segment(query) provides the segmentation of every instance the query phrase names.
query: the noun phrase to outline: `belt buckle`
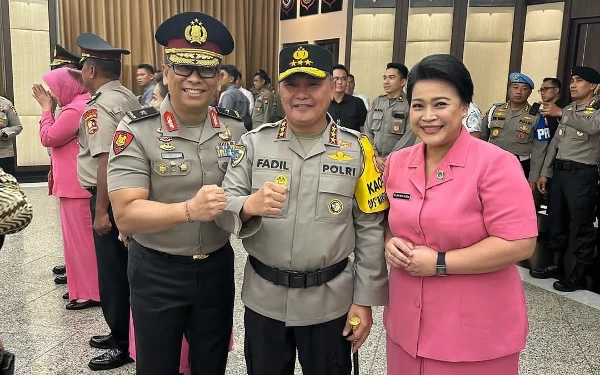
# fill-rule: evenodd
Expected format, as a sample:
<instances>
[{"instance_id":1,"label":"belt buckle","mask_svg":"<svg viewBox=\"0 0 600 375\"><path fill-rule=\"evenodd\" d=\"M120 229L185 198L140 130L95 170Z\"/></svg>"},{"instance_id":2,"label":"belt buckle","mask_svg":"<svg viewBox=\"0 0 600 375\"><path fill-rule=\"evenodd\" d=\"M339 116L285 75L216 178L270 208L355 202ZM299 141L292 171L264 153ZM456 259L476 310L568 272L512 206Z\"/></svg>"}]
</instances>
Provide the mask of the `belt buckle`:
<instances>
[{"instance_id":1,"label":"belt buckle","mask_svg":"<svg viewBox=\"0 0 600 375\"><path fill-rule=\"evenodd\" d=\"M192 256L193 260L203 260L208 258L209 256L209 254L197 254Z\"/></svg>"},{"instance_id":2,"label":"belt buckle","mask_svg":"<svg viewBox=\"0 0 600 375\"><path fill-rule=\"evenodd\" d=\"M295 288L304 288L306 285L306 281L307 271L290 271L289 274L289 283L290 287Z\"/></svg>"}]
</instances>

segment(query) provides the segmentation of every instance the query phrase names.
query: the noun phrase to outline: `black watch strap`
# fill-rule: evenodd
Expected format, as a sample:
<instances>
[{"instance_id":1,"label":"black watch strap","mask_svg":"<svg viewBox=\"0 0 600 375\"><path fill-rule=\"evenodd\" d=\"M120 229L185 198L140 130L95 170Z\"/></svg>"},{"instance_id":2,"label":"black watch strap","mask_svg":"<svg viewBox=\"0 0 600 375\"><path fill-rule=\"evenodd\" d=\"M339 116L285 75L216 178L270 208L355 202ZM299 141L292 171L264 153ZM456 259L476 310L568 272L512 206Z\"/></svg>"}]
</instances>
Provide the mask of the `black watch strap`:
<instances>
[{"instance_id":1,"label":"black watch strap","mask_svg":"<svg viewBox=\"0 0 600 375\"><path fill-rule=\"evenodd\" d=\"M447 275L445 257L446 253L444 252L438 252L438 254L436 266L436 275L439 276L445 276Z\"/></svg>"}]
</instances>

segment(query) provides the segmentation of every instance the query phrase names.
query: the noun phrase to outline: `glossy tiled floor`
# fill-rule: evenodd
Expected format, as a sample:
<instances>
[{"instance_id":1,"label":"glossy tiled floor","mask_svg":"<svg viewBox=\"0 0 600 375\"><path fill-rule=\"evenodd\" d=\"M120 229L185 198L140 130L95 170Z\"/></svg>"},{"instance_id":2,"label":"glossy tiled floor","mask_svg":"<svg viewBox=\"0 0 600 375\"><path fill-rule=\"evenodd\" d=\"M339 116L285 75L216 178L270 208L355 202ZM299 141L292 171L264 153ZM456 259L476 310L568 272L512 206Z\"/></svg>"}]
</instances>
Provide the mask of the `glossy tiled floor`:
<instances>
[{"instance_id":1,"label":"glossy tiled floor","mask_svg":"<svg viewBox=\"0 0 600 375\"><path fill-rule=\"evenodd\" d=\"M33 201L35 212L34 222L22 233L8 237L5 246L0 252L0 337L17 355L17 374L56 375L89 374L87 363L90 357L100 352L89 347L87 341L91 335L106 333L106 328L99 308L78 312L70 312L64 309L64 301L60 298L66 289L52 283L51 267L62 262L60 229L58 219L57 202L46 194L47 189L43 187L26 187L26 192ZM523 271L530 316L531 329L526 350L522 353L521 374L550 375L600 375L600 298L588 292L579 292L562 296L546 290L551 282L531 281ZM385 375L385 355L384 334L381 324L381 308L375 311L376 323L369 339L361 351L362 374ZM242 307L238 300L234 327L236 344L229 358L228 374L244 374L242 339ZM239 242L234 242L237 253L237 284L240 291L242 270L245 255ZM104 373L112 375L136 373L133 364L120 369Z\"/></svg>"}]
</instances>

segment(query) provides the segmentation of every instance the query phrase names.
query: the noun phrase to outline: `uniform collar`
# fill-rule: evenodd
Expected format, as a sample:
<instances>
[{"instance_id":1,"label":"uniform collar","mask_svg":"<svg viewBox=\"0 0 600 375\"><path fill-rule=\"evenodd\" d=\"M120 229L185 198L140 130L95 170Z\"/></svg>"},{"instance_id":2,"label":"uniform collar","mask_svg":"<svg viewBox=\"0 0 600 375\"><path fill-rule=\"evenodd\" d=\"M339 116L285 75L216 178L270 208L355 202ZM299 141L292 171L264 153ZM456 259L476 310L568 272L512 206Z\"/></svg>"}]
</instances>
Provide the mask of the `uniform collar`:
<instances>
[{"instance_id":1,"label":"uniform collar","mask_svg":"<svg viewBox=\"0 0 600 375\"><path fill-rule=\"evenodd\" d=\"M424 197L425 190L433 187L453 180L452 167L465 167L468 153L469 147L473 139L467 130L461 126L461 132L456 140L448 152L439 164L432 176L428 176L427 186L425 180L425 145L422 141L414 148L412 158L407 166L412 170L409 173L409 179Z\"/></svg>"},{"instance_id":2,"label":"uniform collar","mask_svg":"<svg viewBox=\"0 0 600 375\"><path fill-rule=\"evenodd\" d=\"M108 82L99 87L96 91L96 94L107 91L113 90L113 89L122 85L120 81L118 80L114 80L109 82Z\"/></svg>"},{"instance_id":3,"label":"uniform collar","mask_svg":"<svg viewBox=\"0 0 600 375\"><path fill-rule=\"evenodd\" d=\"M188 128L180 122L172 107L169 94L167 94L160 107L161 119L161 131L164 136L171 137L177 137L186 139L201 144L205 142L214 136L220 133L230 131L228 127L222 123L218 117L218 113L214 107L209 107L206 119L204 120L202 134L199 141Z\"/></svg>"}]
</instances>

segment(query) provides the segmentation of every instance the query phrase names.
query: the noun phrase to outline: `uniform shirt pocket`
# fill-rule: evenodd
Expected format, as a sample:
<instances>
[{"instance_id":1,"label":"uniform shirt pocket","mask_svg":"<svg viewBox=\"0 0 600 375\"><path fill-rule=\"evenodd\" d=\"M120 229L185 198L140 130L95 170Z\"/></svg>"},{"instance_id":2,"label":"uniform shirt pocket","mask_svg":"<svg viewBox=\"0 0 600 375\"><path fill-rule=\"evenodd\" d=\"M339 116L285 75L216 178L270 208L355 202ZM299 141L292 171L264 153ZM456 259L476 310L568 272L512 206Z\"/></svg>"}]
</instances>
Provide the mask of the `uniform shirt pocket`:
<instances>
[{"instance_id":1,"label":"uniform shirt pocket","mask_svg":"<svg viewBox=\"0 0 600 375\"><path fill-rule=\"evenodd\" d=\"M338 223L345 223L349 221L352 211L355 185L356 181L351 178L331 176L321 176L319 183L319 191L316 212L316 221Z\"/></svg>"},{"instance_id":2,"label":"uniform shirt pocket","mask_svg":"<svg viewBox=\"0 0 600 375\"><path fill-rule=\"evenodd\" d=\"M401 136L405 133L406 121L406 114L402 112L397 112L399 113L394 112L392 118L393 116L393 121L392 126L389 130L390 134L397 135Z\"/></svg>"},{"instance_id":3,"label":"uniform shirt pocket","mask_svg":"<svg viewBox=\"0 0 600 375\"><path fill-rule=\"evenodd\" d=\"M266 182L272 182L278 184L288 186L288 192L287 199L283 202L283 207L279 215L273 215L265 216L271 218L286 219L290 200L289 188L292 182L291 171L258 170L254 169L252 172L252 194L256 193Z\"/></svg>"},{"instance_id":4,"label":"uniform shirt pocket","mask_svg":"<svg viewBox=\"0 0 600 375\"><path fill-rule=\"evenodd\" d=\"M382 120L383 120L384 115L383 111L380 111L374 110L372 116L372 120L371 129L376 131L380 129Z\"/></svg>"},{"instance_id":5,"label":"uniform shirt pocket","mask_svg":"<svg viewBox=\"0 0 600 375\"><path fill-rule=\"evenodd\" d=\"M531 142L531 132L533 128L533 124L531 123L520 123L519 127L516 129L515 136L515 141L518 143L527 143Z\"/></svg>"}]
</instances>

